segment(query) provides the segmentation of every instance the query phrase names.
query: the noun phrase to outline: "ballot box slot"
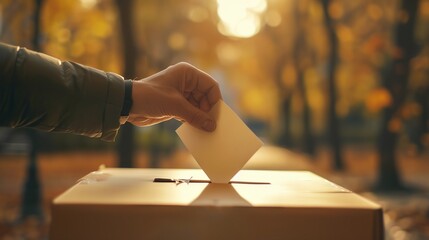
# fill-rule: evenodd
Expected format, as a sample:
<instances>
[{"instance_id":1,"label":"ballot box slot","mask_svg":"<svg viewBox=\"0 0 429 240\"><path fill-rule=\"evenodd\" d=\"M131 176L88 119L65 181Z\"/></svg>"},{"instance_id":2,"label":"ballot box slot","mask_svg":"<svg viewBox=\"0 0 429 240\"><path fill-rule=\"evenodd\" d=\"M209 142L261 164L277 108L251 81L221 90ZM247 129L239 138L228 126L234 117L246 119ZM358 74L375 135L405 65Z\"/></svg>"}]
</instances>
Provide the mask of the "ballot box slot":
<instances>
[{"instance_id":1,"label":"ballot box slot","mask_svg":"<svg viewBox=\"0 0 429 240\"><path fill-rule=\"evenodd\" d=\"M211 183L211 181L209 180L204 180L192 179L192 177L188 178L154 178L153 182L160 183L174 183L177 185L184 183L188 184L191 183ZM267 185L271 184L270 182L266 182L240 181L230 181L229 184L252 184L263 185Z\"/></svg>"}]
</instances>

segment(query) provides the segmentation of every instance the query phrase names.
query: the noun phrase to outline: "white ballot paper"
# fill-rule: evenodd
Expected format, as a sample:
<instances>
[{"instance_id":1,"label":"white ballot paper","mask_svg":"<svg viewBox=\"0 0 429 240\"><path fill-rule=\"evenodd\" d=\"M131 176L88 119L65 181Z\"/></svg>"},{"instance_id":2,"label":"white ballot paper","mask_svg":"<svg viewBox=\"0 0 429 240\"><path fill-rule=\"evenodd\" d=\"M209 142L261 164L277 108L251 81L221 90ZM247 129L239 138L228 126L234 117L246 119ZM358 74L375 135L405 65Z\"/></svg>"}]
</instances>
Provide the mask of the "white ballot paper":
<instances>
[{"instance_id":1,"label":"white ballot paper","mask_svg":"<svg viewBox=\"0 0 429 240\"><path fill-rule=\"evenodd\" d=\"M209 113L216 121L217 126L215 132L206 132L196 128L187 123L182 124L176 131L184 144L196 160L202 169L213 183L228 183L232 178L245 164L252 156L263 144L262 142L245 124L232 110L232 109L221 100L213 106Z\"/></svg>"}]
</instances>

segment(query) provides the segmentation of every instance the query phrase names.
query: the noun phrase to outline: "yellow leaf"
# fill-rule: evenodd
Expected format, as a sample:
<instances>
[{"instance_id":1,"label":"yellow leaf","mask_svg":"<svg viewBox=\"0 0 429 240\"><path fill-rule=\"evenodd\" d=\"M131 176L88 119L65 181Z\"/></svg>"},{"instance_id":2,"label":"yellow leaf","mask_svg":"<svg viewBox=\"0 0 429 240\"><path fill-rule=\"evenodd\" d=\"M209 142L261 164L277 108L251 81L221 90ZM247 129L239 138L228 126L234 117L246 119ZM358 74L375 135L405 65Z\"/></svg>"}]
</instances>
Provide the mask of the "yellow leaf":
<instances>
[{"instance_id":1,"label":"yellow leaf","mask_svg":"<svg viewBox=\"0 0 429 240\"><path fill-rule=\"evenodd\" d=\"M366 99L365 103L367 108L370 112L377 112L381 110L383 108L389 106L392 102L392 98L389 91L387 89L383 88L377 88L370 92Z\"/></svg>"}]
</instances>

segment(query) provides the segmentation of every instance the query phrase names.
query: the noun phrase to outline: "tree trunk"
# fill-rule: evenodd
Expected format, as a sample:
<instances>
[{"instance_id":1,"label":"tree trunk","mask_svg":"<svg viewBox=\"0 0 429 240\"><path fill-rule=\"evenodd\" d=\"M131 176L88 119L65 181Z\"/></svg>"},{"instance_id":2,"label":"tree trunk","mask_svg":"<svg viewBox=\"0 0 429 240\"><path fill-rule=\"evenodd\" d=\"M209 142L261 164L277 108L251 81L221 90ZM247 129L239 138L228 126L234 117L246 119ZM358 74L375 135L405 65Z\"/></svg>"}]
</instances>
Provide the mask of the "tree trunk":
<instances>
[{"instance_id":1,"label":"tree trunk","mask_svg":"<svg viewBox=\"0 0 429 240\"><path fill-rule=\"evenodd\" d=\"M38 131L33 129L24 129L24 132L27 137L30 146L26 171L26 177L24 183L21 202L21 209L18 221L20 221L30 216L35 216L40 219L43 219L42 198L42 193L37 162L37 159L40 148L40 135ZM32 43L34 51L41 51L41 46L40 42L41 34L41 29L40 22L43 0L34 0L34 30L32 38Z\"/></svg>"},{"instance_id":2,"label":"tree trunk","mask_svg":"<svg viewBox=\"0 0 429 240\"><path fill-rule=\"evenodd\" d=\"M20 216L19 221L23 220L30 216L35 216L39 219L43 219L42 198L42 194L41 187L38 170L37 159L39 151L40 141L40 136L37 130L31 129L25 129L25 133L28 139L30 146L28 156L28 160L26 172L26 178L24 184L22 195Z\"/></svg>"},{"instance_id":3,"label":"tree trunk","mask_svg":"<svg viewBox=\"0 0 429 240\"><path fill-rule=\"evenodd\" d=\"M295 63L295 67L297 79L297 88L301 98L303 105L302 113L303 131L303 151L313 156L315 152L315 144L312 132L310 118L310 109L308 101L306 87L305 83L304 72L308 66L308 63L303 63L303 59L302 59L304 51L309 47L305 43L305 38L303 30L301 27L301 18L307 16L302 16L300 9L299 4L303 4L299 1L296 1L295 14L295 24L297 31L295 35L294 49L293 54Z\"/></svg>"},{"instance_id":4,"label":"tree trunk","mask_svg":"<svg viewBox=\"0 0 429 240\"><path fill-rule=\"evenodd\" d=\"M303 103L303 111L302 115L303 125L303 142L304 152L305 152L311 155L314 155L315 151L315 145L314 138L312 132L310 118L311 118L310 111L305 84L302 70L300 70L297 74L297 80L298 86L297 86L301 96Z\"/></svg>"},{"instance_id":5,"label":"tree trunk","mask_svg":"<svg viewBox=\"0 0 429 240\"><path fill-rule=\"evenodd\" d=\"M34 50L39 51L41 51L40 39L41 37L41 28L40 24L41 12L42 8L43 0L35 0L34 13L34 29L32 42Z\"/></svg>"},{"instance_id":6,"label":"tree trunk","mask_svg":"<svg viewBox=\"0 0 429 240\"><path fill-rule=\"evenodd\" d=\"M328 68L328 132L328 138L330 142L332 148L333 156L333 168L336 170L343 170L344 166L341 154L341 145L339 133L339 122L337 118L336 111L336 103L337 101L335 77L336 68L338 61L338 41L334 27L333 22L329 14L329 8L330 0L322 0L322 4L324 16L325 25L326 25L330 48L330 54Z\"/></svg>"},{"instance_id":7,"label":"tree trunk","mask_svg":"<svg viewBox=\"0 0 429 240\"><path fill-rule=\"evenodd\" d=\"M122 47L124 55L124 70L123 74L125 78L130 79L135 78L136 72L137 53L137 49L134 38L133 17L133 0L116 0L115 2L117 6L121 31L122 41ZM135 127L131 124L127 123L122 126L117 142L117 147L119 162L119 167L133 167L136 149L135 142Z\"/></svg>"},{"instance_id":8,"label":"tree trunk","mask_svg":"<svg viewBox=\"0 0 429 240\"><path fill-rule=\"evenodd\" d=\"M400 190L404 188L397 168L395 152L396 148L399 129L392 127L394 122L399 120L399 111L405 100L410 70L409 64L411 59L414 55L416 48L414 41L414 31L416 15L418 7L418 0L402 0L400 12L402 17L397 24L395 30L395 38L396 52L392 60L389 64L382 80L383 86L389 91L392 98L392 104L383 110L381 130L378 139L378 152L379 156L378 177L378 181L376 187L379 190Z\"/></svg>"},{"instance_id":9,"label":"tree trunk","mask_svg":"<svg viewBox=\"0 0 429 240\"><path fill-rule=\"evenodd\" d=\"M293 145L291 134L291 109L292 95L293 89L285 89L283 82L283 69L286 63L286 54L282 53L278 60L276 65L275 70L274 76L279 93L280 103L279 112L280 110L280 126L278 134L276 136L276 141L278 145L287 148L291 148Z\"/></svg>"},{"instance_id":10,"label":"tree trunk","mask_svg":"<svg viewBox=\"0 0 429 240\"><path fill-rule=\"evenodd\" d=\"M278 145L286 148L290 148L293 146L293 142L291 136L291 102L292 98L291 93L286 96L285 95L287 94L282 94L280 102L280 113L281 125L277 139L277 143Z\"/></svg>"}]
</instances>

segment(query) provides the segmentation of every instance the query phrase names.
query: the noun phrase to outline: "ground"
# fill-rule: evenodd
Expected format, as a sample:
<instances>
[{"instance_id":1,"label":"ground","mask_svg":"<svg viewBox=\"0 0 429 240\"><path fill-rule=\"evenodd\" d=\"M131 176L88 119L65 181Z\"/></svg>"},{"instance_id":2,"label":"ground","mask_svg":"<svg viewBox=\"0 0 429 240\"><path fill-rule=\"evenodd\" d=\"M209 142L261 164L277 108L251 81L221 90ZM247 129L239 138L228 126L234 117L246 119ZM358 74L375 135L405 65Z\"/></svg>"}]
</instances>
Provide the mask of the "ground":
<instances>
[{"instance_id":1,"label":"ground","mask_svg":"<svg viewBox=\"0 0 429 240\"><path fill-rule=\"evenodd\" d=\"M252 169L307 170L312 171L340 185L358 193L382 205L384 210L384 218L387 239L408 239L412 240L429 239L429 157L427 153L417 156L413 156L406 153L398 153L399 164L404 182L416 190L411 192L377 193L370 191L376 178L377 158L374 149L369 147L355 146L345 148L344 153L347 169L341 172L331 171L329 151L323 148L313 157L272 146L266 146L251 159L245 168ZM96 169L102 164L111 167L116 167L116 152L71 152L67 153L43 154L38 157L39 174L42 183L43 199L43 220L32 217L19 221L22 187L24 182L26 166L26 155L0 155L0 240L31 239L46 239L50 220L50 204L53 198L57 196L74 184L79 178ZM197 165L187 152L180 150L171 155L164 157L160 162L160 167L169 168L197 168ZM137 158L136 167L148 167L148 156L144 153L139 153Z\"/></svg>"}]
</instances>

